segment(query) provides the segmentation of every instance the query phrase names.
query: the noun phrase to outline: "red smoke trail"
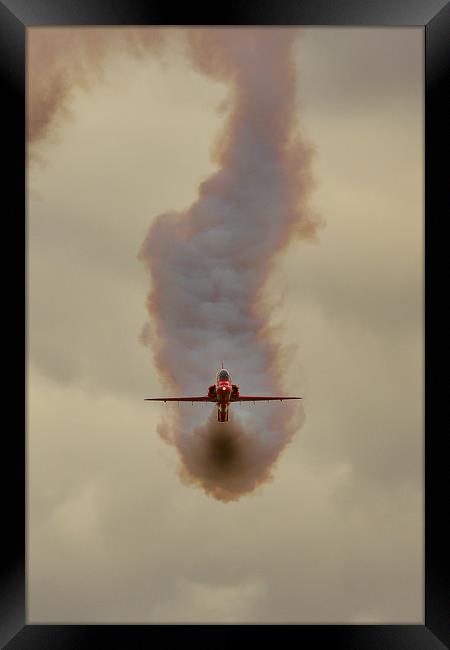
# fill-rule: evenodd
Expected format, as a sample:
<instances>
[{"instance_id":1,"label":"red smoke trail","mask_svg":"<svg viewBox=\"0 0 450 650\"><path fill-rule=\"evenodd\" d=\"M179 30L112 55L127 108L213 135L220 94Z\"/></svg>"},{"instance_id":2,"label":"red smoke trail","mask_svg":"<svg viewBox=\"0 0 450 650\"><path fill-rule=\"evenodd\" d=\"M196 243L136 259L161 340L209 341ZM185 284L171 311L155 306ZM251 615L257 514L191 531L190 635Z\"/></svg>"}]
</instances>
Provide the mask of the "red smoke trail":
<instances>
[{"instance_id":1,"label":"red smoke trail","mask_svg":"<svg viewBox=\"0 0 450 650\"><path fill-rule=\"evenodd\" d=\"M32 28L27 31L27 139L30 144L34 144L50 136L61 121L66 119L70 114L70 101L76 88L90 89L102 76L107 66L108 57L125 51L135 56L142 56L149 53L153 55L162 53L165 31L154 28L89 28L58 27L56 28Z\"/></svg>"},{"instance_id":2,"label":"red smoke trail","mask_svg":"<svg viewBox=\"0 0 450 650\"><path fill-rule=\"evenodd\" d=\"M275 257L286 245L294 234L307 238L313 237L318 224L306 207L311 187L310 168L311 149L298 137L296 117L296 71L292 58L292 49L297 33L289 29L196 29L187 31L189 54L197 70L230 84L231 106L226 125L216 144L214 158L220 169L200 185L198 199L182 214L171 212L159 216L150 229L140 253L151 275L151 290L148 300L148 309L154 325L154 336L148 339L154 349L157 366L170 387L180 394L206 390L219 359L223 358L245 392L280 391L280 347L269 333L269 316L262 303L262 292ZM302 411L291 405L253 407L253 411L243 410L239 419L235 404L229 424L216 425L213 418L205 422L205 411L199 407L177 415L161 430L163 437L176 445L183 461L182 478L200 484L207 492L224 501L236 499L270 477L271 466L302 421Z\"/></svg>"}]
</instances>

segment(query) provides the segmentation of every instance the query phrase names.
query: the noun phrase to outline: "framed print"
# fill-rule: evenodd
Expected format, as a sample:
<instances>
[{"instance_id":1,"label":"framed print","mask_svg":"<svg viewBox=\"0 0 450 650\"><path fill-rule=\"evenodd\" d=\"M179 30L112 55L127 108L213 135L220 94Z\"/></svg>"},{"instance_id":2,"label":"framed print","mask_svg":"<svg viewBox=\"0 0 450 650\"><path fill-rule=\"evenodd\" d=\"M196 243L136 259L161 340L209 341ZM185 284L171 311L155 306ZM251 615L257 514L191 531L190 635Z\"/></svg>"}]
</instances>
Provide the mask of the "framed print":
<instances>
[{"instance_id":1,"label":"framed print","mask_svg":"<svg viewBox=\"0 0 450 650\"><path fill-rule=\"evenodd\" d=\"M444 531L448 488L442 412L445 381L437 380L447 318L439 308L446 258L436 225L447 201L441 156L445 148L449 7L444 0L402 2L284 3L282 7L249 4L237 11L170 10L131 3L7 2L0 4L1 60L5 110L5 188L16 233L7 236L15 266L24 259L26 396L24 430L16 423L6 438L5 549L1 583L1 643L9 648L126 647L199 634L213 641L220 634L252 635L261 624L265 635L287 635L286 641L350 648L442 648L449 643L448 563ZM21 294L7 282L7 302Z\"/></svg>"}]
</instances>

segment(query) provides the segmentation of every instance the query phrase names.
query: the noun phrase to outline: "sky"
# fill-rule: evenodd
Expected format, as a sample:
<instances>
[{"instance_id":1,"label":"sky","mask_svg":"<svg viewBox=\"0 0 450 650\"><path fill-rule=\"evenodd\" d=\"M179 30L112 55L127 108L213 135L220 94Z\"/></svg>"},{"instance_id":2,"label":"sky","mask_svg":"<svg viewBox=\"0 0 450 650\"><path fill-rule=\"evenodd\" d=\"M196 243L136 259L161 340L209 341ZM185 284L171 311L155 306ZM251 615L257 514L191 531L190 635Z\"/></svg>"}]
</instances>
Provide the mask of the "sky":
<instances>
[{"instance_id":1,"label":"sky","mask_svg":"<svg viewBox=\"0 0 450 650\"><path fill-rule=\"evenodd\" d=\"M163 388L151 352L139 339L145 322L149 277L137 255L155 216L173 209L183 211L195 200L199 184L216 169L210 150L223 124L227 86L193 69L176 35L170 35L163 56L133 53L113 45L100 73L71 89L65 111L51 122L44 139L28 144L28 392L27 463L28 487L28 623L180 623L423 623L423 28L305 28L295 44L299 120L302 136L314 147L312 207L323 222L315 241L294 239L278 257L266 287L267 299L276 305L271 318L278 339L289 351L283 384L304 397L305 420L279 458L270 481L236 501L224 503L179 480L179 456L156 432L164 408L190 408L145 403L142 398L159 393ZM33 44L50 43L58 29L29 31L29 58L33 65ZM81 57L75 43L60 52L66 60ZM44 79L48 69L35 61L30 73ZM102 30L102 39L113 42L113 30ZM191 387L200 394L206 387Z\"/></svg>"}]
</instances>

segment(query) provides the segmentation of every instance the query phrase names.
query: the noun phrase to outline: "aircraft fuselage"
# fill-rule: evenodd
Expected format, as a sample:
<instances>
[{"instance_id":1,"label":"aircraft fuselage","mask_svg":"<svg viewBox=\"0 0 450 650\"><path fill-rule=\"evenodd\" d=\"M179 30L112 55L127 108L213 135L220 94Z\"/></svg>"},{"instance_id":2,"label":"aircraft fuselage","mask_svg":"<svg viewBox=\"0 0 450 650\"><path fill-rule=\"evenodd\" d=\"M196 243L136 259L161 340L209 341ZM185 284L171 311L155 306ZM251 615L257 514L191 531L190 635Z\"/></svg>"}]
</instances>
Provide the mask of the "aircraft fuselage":
<instances>
[{"instance_id":1,"label":"aircraft fuselage","mask_svg":"<svg viewBox=\"0 0 450 650\"><path fill-rule=\"evenodd\" d=\"M231 383L231 377L226 369L221 369L217 376L216 384L209 388L209 394L211 398L216 400L218 408L218 422L228 422L228 406L232 399L232 395L234 399L239 397L239 388Z\"/></svg>"}]
</instances>

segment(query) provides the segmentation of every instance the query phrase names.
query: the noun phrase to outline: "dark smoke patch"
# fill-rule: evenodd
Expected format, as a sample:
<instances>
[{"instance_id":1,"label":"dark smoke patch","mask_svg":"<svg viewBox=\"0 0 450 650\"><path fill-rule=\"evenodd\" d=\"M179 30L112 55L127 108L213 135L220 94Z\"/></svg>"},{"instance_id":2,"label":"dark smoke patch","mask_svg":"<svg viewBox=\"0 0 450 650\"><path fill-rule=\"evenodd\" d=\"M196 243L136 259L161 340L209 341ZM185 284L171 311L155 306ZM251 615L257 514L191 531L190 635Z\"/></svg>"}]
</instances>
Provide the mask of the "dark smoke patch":
<instances>
[{"instance_id":1,"label":"dark smoke patch","mask_svg":"<svg viewBox=\"0 0 450 650\"><path fill-rule=\"evenodd\" d=\"M261 483L272 479L271 470L273 463L268 464L267 448L258 432L246 430L240 422L237 416L231 417L228 423L218 423L213 412L206 425L195 428L190 435L179 443L178 447L184 464L179 473L186 484L198 484L209 494L217 499L225 502L238 500L242 495L252 492Z\"/></svg>"}]
</instances>

